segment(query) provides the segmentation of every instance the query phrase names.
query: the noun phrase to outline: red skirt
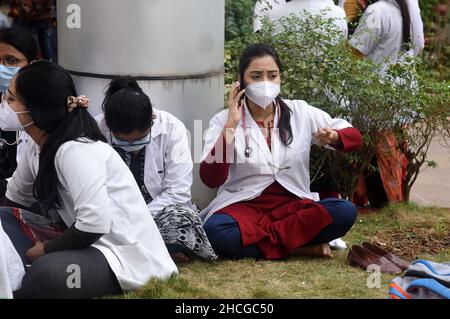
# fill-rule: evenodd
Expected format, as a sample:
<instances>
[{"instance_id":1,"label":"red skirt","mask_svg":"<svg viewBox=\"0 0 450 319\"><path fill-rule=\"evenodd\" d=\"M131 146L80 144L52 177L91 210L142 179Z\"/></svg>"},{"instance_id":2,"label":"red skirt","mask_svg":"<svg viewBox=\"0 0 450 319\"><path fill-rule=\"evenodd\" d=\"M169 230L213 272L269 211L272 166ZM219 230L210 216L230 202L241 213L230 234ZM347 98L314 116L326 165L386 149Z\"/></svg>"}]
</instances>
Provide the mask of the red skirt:
<instances>
[{"instance_id":1,"label":"red skirt","mask_svg":"<svg viewBox=\"0 0 450 319\"><path fill-rule=\"evenodd\" d=\"M288 257L294 249L303 246L316 237L323 228L332 223L332 218L323 206L309 199L302 199L291 193L277 182L275 182L264 190L260 196L252 200L233 204L224 208L217 212L228 214L238 222L241 233L243 246L256 244L264 256L268 259L276 259Z\"/></svg>"}]
</instances>

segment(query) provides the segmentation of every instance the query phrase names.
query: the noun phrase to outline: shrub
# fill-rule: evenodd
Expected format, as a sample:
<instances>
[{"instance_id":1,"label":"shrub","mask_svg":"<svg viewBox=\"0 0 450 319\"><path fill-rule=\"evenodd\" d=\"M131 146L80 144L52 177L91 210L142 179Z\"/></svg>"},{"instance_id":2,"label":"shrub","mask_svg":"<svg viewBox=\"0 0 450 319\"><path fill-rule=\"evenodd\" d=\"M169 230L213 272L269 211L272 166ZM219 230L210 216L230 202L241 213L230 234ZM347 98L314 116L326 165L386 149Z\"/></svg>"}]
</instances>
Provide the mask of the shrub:
<instances>
[{"instance_id":1,"label":"shrub","mask_svg":"<svg viewBox=\"0 0 450 319\"><path fill-rule=\"evenodd\" d=\"M253 11L256 0L225 0L225 39L230 40L248 33L252 32L253 28Z\"/></svg>"}]
</instances>

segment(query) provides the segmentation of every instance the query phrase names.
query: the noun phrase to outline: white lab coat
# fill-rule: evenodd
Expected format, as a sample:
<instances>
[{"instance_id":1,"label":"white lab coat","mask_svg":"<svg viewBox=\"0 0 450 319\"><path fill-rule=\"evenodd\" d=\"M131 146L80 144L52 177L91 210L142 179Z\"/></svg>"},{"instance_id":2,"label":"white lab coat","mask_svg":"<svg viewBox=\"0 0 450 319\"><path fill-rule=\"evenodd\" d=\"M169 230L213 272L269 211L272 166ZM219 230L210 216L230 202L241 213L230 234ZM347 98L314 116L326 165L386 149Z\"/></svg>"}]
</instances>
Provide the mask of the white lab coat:
<instances>
[{"instance_id":1,"label":"white lab coat","mask_svg":"<svg viewBox=\"0 0 450 319\"><path fill-rule=\"evenodd\" d=\"M326 113L319 109L309 105L305 101L297 100L283 100L292 109L291 122L293 134L293 142L287 148L283 145L277 133L273 135L271 152L260 129L253 119L247 107L245 107L247 133L249 137L249 145L253 150L253 155L248 159L244 156L245 142L242 118L236 130L235 137L235 163L230 165L228 180L219 188L217 196L206 209L201 212L201 216L205 221L215 212L234 203L250 200L259 196L268 186L277 181L290 192L301 198L305 198L315 200L319 199L318 194L310 192L309 161L310 148L313 141L313 137L319 128L330 127L334 129L340 129L351 127L350 123L342 119L333 119ZM221 135L228 117L228 110L223 110L212 118L206 137L203 160L207 159L208 155ZM274 127L278 127L278 109L275 114Z\"/></svg>"},{"instance_id":2,"label":"white lab coat","mask_svg":"<svg viewBox=\"0 0 450 319\"><path fill-rule=\"evenodd\" d=\"M418 0L406 0L410 15L411 20L412 32L412 39L414 55L417 56L423 51L425 45L424 28L423 21L421 17L421 12ZM339 4L343 9L346 0L340 0Z\"/></svg>"},{"instance_id":3,"label":"white lab coat","mask_svg":"<svg viewBox=\"0 0 450 319\"><path fill-rule=\"evenodd\" d=\"M192 171L193 166L186 128L183 123L174 116L164 111L154 109L155 118L151 131L151 143L146 147L144 181L146 187L153 200L148 204L148 208L153 216L166 207L175 204L185 204L194 209L195 208L191 202ZM104 119L104 114L99 114L96 119L102 132L110 143L111 134Z\"/></svg>"},{"instance_id":4,"label":"white lab coat","mask_svg":"<svg viewBox=\"0 0 450 319\"><path fill-rule=\"evenodd\" d=\"M74 225L80 231L105 234L91 246L102 252L116 276L120 285L124 291L140 288L152 277L164 279L177 273L177 268L169 254L158 229L146 205L132 174L115 150L105 143L79 139L80 141L69 141L60 146L54 159L58 182L57 188L60 205L55 211L67 227ZM27 144L26 152L7 186L6 198L28 207L36 201L33 195L33 185L39 169L39 147L30 139Z\"/></svg>"},{"instance_id":5,"label":"white lab coat","mask_svg":"<svg viewBox=\"0 0 450 319\"><path fill-rule=\"evenodd\" d=\"M304 11L305 11L313 15L320 15L325 19L334 19L333 23L341 33L343 38L347 39L348 33L348 28L346 15L344 10L340 7L335 5L332 0L292 0L292 1L276 7L268 13L269 19L274 25L274 30L276 34L282 31L282 26L280 20L281 18L288 17L293 14L300 18L304 18Z\"/></svg>"},{"instance_id":6,"label":"white lab coat","mask_svg":"<svg viewBox=\"0 0 450 319\"><path fill-rule=\"evenodd\" d=\"M381 0L368 6L360 20L358 25L349 42L352 46L365 55L365 57L371 59L376 63L382 65L381 74L384 74L389 65L404 62L406 57L413 57L413 50L402 53L403 33L403 29L401 11L395 1L391 0Z\"/></svg>"},{"instance_id":7,"label":"white lab coat","mask_svg":"<svg viewBox=\"0 0 450 319\"><path fill-rule=\"evenodd\" d=\"M368 58L372 59L375 63L383 65L382 74L390 64L400 63L404 63L406 57L412 57L420 53L424 46L423 33L423 24L421 25L420 9L418 13L414 8L418 9L418 3L415 8L413 2L409 2L411 14L411 17L415 17L412 26L413 33L412 34L413 48L407 52L402 53L403 33L402 17L400 9L395 1L391 0L381 0L368 6L360 20L358 26L350 40L350 44L361 52ZM422 30L419 26L422 25Z\"/></svg>"},{"instance_id":8,"label":"white lab coat","mask_svg":"<svg viewBox=\"0 0 450 319\"><path fill-rule=\"evenodd\" d=\"M13 298L13 291L15 291L21 287L22 278L25 274L25 270L21 259L8 236L4 231L0 219L0 299L9 298Z\"/></svg>"},{"instance_id":9,"label":"white lab coat","mask_svg":"<svg viewBox=\"0 0 450 319\"><path fill-rule=\"evenodd\" d=\"M25 152L26 148L26 144L27 144L31 137L24 131L19 131L19 144L17 145L16 158L17 163L19 163L21 158Z\"/></svg>"},{"instance_id":10,"label":"white lab coat","mask_svg":"<svg viewBox=\"0 0 450 319\"><path fill-rule=\"evenodd\" d=\"M422 52L425 46L424 28L423 21L421 17L421 12L418 0L406 0L409 9L411 21L412 31L412 39L414 55L417 56Z\"/></svg>"}]
</instances>

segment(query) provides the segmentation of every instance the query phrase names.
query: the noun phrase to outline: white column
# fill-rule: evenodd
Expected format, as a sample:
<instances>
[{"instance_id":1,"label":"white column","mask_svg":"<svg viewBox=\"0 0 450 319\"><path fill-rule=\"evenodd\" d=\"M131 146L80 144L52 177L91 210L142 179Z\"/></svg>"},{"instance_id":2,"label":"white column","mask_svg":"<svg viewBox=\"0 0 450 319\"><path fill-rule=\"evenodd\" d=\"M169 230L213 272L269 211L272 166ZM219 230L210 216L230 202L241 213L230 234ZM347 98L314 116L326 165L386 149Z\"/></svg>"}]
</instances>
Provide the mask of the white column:
<instances>
[{"instance_id":1,"label":"white column","mask_svg":"<svg viewBox=\"0 0 450 319\"><path fill-rule=\"evenodd\" d=\"M194 161L198 162L200 154L194 151L194 146L202 136L194 136L194 120L200 120L205 131L211 116L223 108L224 92L223 66L224 58L224 0L58 0L58 39L59 63L73 74L80 94L84 94L91 99L91 113L96 116L101 111L104 89L112 77L118 75L131 75L139 78L139 83L150 98L155 108L165 110L175 115L184 123L191 134L191 142ZM201 208L206 206L215 194L202 184L198 176L198 165L194 165L193 199Z\"/></svg>"}]
</instances>

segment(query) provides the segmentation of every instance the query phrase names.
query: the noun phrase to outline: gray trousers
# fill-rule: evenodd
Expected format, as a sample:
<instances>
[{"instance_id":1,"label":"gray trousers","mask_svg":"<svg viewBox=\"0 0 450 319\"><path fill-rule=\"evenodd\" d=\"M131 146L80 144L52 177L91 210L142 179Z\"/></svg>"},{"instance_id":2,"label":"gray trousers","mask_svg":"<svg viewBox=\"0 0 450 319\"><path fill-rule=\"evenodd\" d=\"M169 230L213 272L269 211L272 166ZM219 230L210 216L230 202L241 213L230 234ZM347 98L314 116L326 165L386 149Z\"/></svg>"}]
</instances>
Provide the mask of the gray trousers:
<instances>
[{"instance_id":1,"label":"gray trousers","mask_svg":"<svg viewBox=\"0 0 450 319\"><path fill-rule=\"evenodd\" d=\"M120 286L106 259L100 251L92 247L80 250L71 250L51 253L41 257L32 264L28 269L23 279L21 289L14 292L14 298L25 299L42 299L46 298L57 299L88 298L94 298L109 295L115 295L123 293Z\"/></svg>"}]
</instances>

